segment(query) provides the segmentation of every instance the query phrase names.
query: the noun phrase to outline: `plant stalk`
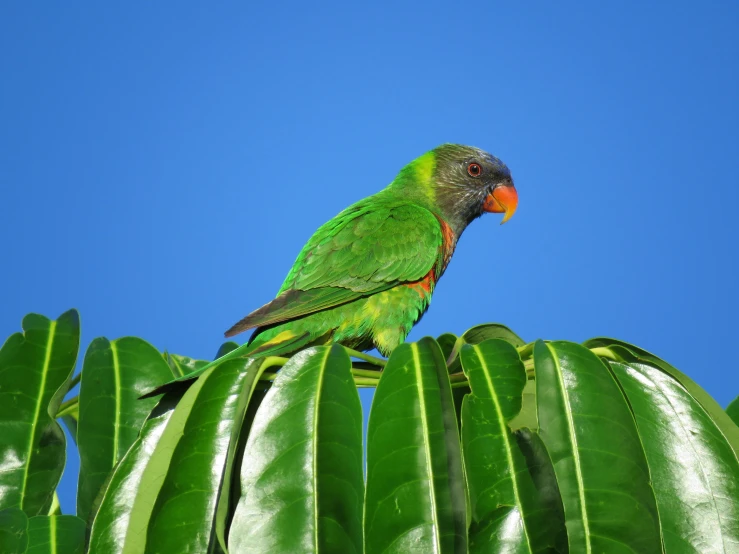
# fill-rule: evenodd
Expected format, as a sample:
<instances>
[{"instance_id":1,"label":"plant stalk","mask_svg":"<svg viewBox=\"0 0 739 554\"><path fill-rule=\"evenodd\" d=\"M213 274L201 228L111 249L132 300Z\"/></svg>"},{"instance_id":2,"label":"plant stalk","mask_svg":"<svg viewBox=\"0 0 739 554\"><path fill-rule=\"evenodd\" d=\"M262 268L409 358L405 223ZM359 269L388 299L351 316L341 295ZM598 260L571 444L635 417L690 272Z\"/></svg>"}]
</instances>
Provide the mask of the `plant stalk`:
<instances>
[{"instance_id":1,"label":"plant stalk","mask_svg":"<svg viewBox=\"0 0 739 554\"><path fill-rule=\"evenodd\" d=\"M359 351L344 346L344 348L350 356L373 364L382 367L386 367L387 360L380 358L375 357Z\"/></svg>"},{"instance_id":2,"label":"plant stalk","mask_svg":"<svg viewBox=\"0 0 739 554\"><path fill-rule=\"evenodd\" d=\"M56 417L62 417L68 415L72 413L78 409L79 400L79 396L75 396L62 403L57 411Z\"/></svg>"},{"instance_id":3,"label":"plant stalk","mask_svg":"<svg viewBox=\"0 0 739 554\"><path fill-rule=\"evenodd\" d=\"M358 377L365 377L374 379L378 381L381 374L381 371L359 369L352 367L351 372L353 376Z\"/></svg>"},{"instance_id":4,"label":"plant stalk","mask_svg":"<svg viewBox=\"0 0 739 554\"><path fill-rule=\"evenodd\" d=\"M68 391L75 387L76 385L80 383L81 377L81 372L80 372L73 376L68 385Z\"/></svg>"},{"instance_id":5,"label":"plant stalk","mask_svg":"<svg viewBox=\"0 0 739 554\"><path fill-rule=\"evenodd\" d=\"M610 348L604 347L597 347L589 349L598 356L616 361L622 361Z\"/></svg>"},{"instance_id":6,"label":"plant stalk","mask_svg":"<svg viewBox=\"0 0 739 554\"><path fill-rule=\"evenodd\" d=\"M363 377L354 377L355 385L363 387L376 387L379 382L379 379L374 379Z\"/></svg>"}]
</instances>

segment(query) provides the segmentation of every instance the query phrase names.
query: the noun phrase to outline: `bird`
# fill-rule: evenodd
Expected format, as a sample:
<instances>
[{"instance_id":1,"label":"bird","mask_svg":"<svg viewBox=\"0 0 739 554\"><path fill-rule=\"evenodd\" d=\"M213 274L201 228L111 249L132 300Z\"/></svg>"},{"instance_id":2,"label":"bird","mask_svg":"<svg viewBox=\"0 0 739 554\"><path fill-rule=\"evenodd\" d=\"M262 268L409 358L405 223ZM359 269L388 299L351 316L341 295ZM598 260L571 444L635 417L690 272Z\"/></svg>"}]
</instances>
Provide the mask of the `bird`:
<instances>
[{"instance_id":1,"label":"bird","mask_svg":"<svg viewBox=\"0 0 739 554\"><path fill-rule=\"evenodd\" d=\"M189 381L210 367L236 357L288 356L307 347L335 342L357 351L376 349L387 357L401 343L428 308L436 285L448 266L460 237L470 223L485 213L503 213L502 223L508 221L517 209L518 197L509 168L498 158L476 147L447 143L434 148L407 164L384 189L351 205L319 228L303 247L274 299L250 313L226 331L224 336L231 337L254 328L249 341L194 372L175 381ZM146 397L167 389L161 386Z\"/></svg>"},{"instance_id":2,"label":"bird","mask_svg":"<svg viewBox=\"0 0 739 554\"><path fill-rule=\"evenodd\" d=\"M428 308L436 285L448 266L460 237L470 223L487 212L504 214L502 222L508 221L517 208L518 198L510 170L501 160L478 148L455 144L442 144L405 165L386 188L348 207L319 228L303 247L276 296L273 300L250 313L225 332L227 339L250 329L255 329L241 355L287 355L309 346L337 342L356 351L376 349L386 357L401 343Z\"/></svg>"}]
</instances>

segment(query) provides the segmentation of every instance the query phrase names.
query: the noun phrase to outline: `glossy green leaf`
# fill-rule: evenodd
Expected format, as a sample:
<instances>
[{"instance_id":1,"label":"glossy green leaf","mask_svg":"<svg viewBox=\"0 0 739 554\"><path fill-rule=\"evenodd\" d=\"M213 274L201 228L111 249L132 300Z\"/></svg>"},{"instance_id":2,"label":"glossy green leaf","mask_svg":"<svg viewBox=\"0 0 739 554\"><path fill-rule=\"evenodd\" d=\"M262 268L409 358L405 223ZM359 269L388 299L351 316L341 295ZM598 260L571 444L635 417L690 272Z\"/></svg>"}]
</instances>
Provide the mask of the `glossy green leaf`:
<instances>
[{"instance_id":1,"label":"glossy green leaf","mask_svg":"<svg viewBox=\"0 0 739 554\"><path fill-rule=\"evenodd\" d=\"M518 506L499 506L486 519L470 529L469 542L469 554L522 554L531 552L526 542L526 534L522 516Z\"/></svg>"},{"instance_id":2,"label":"glossy green leaf","mask_svg":"<svg viewBox=\"0 0 739 554\"><path fill-rule=\"evenodd\" d=\"M528 429L534 431L538 431L538 424L536 400L536 382L532 379L528 379L524 388L522 395L522 406L517 416L509 421L509 426L513 431L517 431L521 429Z\"/></svg>"},{"instance_id":3,"label":"glossy green leaf","mask_svg":"<svg viewBox=\"0 0 739 554\"><path fill-rule=\"evenodd\" d=\"M28 519L28 548L25 554L85 554L85 538L86 526L84 521L77 517L69 515L55 515L51 516L38 516Z\"/></svg>"},{"instance_id":4,"label":"glossy green leaf","mask_svg":"<svg viewBox=\"0 0 739 554\"><path fill-rule=\"evenodd\" d=\"M232 458L231 445L242 421L245 398L252 389L246 383L257 380L261 364L243 359L209 368L181 397L175 392L164 396L148 418L139 437L114 471L93 525L90 546L92 552L137 554L145 552L204 552L216 542L213 521L221 489L221 483L228 480L226 473ZM186 547L171 547L178 542Z\"/></svg>"},{"instance_id":5,"label":"glossy green leaf","mask_svg":"<svg viewBox=\"0 0 739 554\"><path fill-rule=\"evenodd\" d=\"M153 410L143 426L139 436L115 469L103 496L92 526L89 551L109 554L128 553L144 553L148 520L160 489L177 442L181 436L188 416L198 392L203 383L198 380L181 399L174 393L165 395Z\"/></svg>"},{"instance_id":6,"label":"glossy green leaf","mask_svg":"<svg viewBox=\"0 0 739 554\"><path fill-rule=\"evenodd\" d=\"M500 339L508 342L516 347L524 345L525 341L504 325L495 323L489 323L476 326L468 330L461 336L456 341L450 354L446 355L445 358L449 364L449 369L450 373L461 371L460 366L459 354L462 348L465 344L470 344L474 345L490 339Z\"/></svg>"},{"instance_id":7,"label":"glossy green leaf","mask_svg":"<svg viewBox=\"0 0 739 554\"><path fill-rule=\"evenodd\" d=\"M229 471L230 479L224 483L224 488L221 493L216 513L216 532L218 540L218 545L223 552L227 551L227 533L238 502L245 492L241 490L239 477L242 473L243 463L250 463L245 455L247 442L257 412L269 389L260 387L264 382L258 381L255 389L252 393L248 403L238 440Z\"/></svg>"},{"instance_id":8,"label":"glossy green leaf","mask_svg":"<svg viewBox=\"0 0 739 554\"><path fill-rule=\"evenodd\" d=\"M736 456L739 457L739 427L715 400L702 388L691 379L668 363L647 351L626 342L608 338L601 337L586 341L584 345L589 348L604 347L615 349L621 348L635 356L637 360L657 367L673 377L703 406L730 444Z\"/></svg>"},{"instance_id":9,"label":"glossy green leaf","mask_svg":"<svg viewBox=\"0 0 739 554\"><path fill-rule=\"evenodd\" d=\"M46 515L61 515L61 507L59 501L58 494L55 490L54 496L53 494L52 502L50 506Z\"/></svg>"},{"instance_id":10,"label":"glossy green leaf","mask_svg":"<svg viewBox=\"0 0 739 554\"><path fill-rule=\"evenodd\" d=\"M367 474L364 527L366 554L386 552L427 552L446 553L467 552L466 511L466 494L462 467L459 437L447 369L441 349L433 339L425 338L417 343L404 343L394 350L384 370L375 394L368 425Z\"/></svg>"},{"instance_id":11,"label":"glossy green leaf","mask_svg":"<svg viewBox=\"0 0 739 554\"><path fill-rule=\"evenodd\" d=\"M312 552L345 554L362 552L362 418L359 397L350 372L351 362L345 350L337 345L306 349L293 357L282 369L260 407L252 426L242 463L241 487L244 494L237 507L229 534L229 554L253 553L285 553Z\"/></svg>"},{"instance_id":12,"label":"glossy green leaf","mask_svg":"<svg viewBox=\"0 0 739 554\"><path fill-rule=\"evenodd\" d=\"M532 478L536 489L536 506L547 511L552 520L545 523L550 535L547 539L548 543L554 546L554 552L563 553L568 552L568 544L563 505L553 465L548 452L539 434L525 428L515 431L514 435L517 443L526 460L528 471ZM550 552L549 548L546 552Z\"/></svg>"},{"instance_id":13,"label":"glossy green leaf","mask_svg":"<svg viewBox=\"0 0 739 554\"><path fill-rule=\"evenodd\" d=\"M697 400L676 380L659 369L646 364L610 362L611 367L626 394L634 414L647 458L660 516L665 549L668 554L687 553L739 552L739 463L726 439Z\"/></svg>"},{"instance_id":14,"label":"glossy green leaf","mask_svg":"<svg viewBox=\"0 0 739 554\"><path fill-rule=\"evenodd\" d=\"M461 337L465 344L478 344L489 339L500 339L510 343L516 347L523 346L525 341L505 325L494 323L489 323L475 326L466 331Z\"/></svg>"},{"instance_id":15,"label":"glossy green leaf","mask_svg":"<svg viewBox=\"0 0 739 554\"><path fill-rule=\"evenodd\" d=\"M230 471L248 401L259 374L260 361L245 359L227 361L203 376L204 383L191 410L183 431L183 435L176 446L150 518L148 529L147 552L205 552L215 540L214 521L220 494L228 497L229 489L225 485L231 481Z\"/></svg>"},{"instance_id":16,"label":"glossy green leaf","mask_svg":"<svg viewBox=\"0 0 739 554\"><path fill-rule=\"evenodd\" d=\"M28 522L28 516L19 508L14 507L0 510L0 553L5 554L25 554L28 543L28 536L27 532Z\"/></svg>"},{"instance_id":17,"label":"glossy green leaf","mask_svg":"<svg viewBox=\"0 0 739 554\"><path fill-rule=\"evenodd\" d=\"M727 408L726 412L735 424L739 425L739 397L738 397L732 401Z\"/></svg>"},{"instance_id":18,"label":"glossy green leaf","mask_svg":"<svg viewBox=\"0 0 739 554\"><path fill-rule=\"evenodd\" d=\"M166 353L165 358L170 368L173 375L178 378L201 369L210 362L203 360L198 360L185 356L174 354Z\"/></svg>"},{"instance_id":19,"label":"glossy green leaf","mask_svg":"<svg viewBox=\"0 0 739 554\"><path fill-rule=\"evenodd\" d=\"M230 343L225 343L219 350L219 354L222 348L226 352L223 356L219 356L216 360L202 364L200 360L192 360L192 365L197 367L192 372L168 381L163 384L147 391L140 397L143 399L154 397L167 393L177 393L182 394L206 371L224 363L230 360L242 358L241 354L238 350L243 350L249 345L246 343L237 348L230 350Z\"/></svg>"},{"instance_id":20,"label":"glossy green leaf","mask_svg":"<svg viewBox=\"0 0 739 554\"><path fill-rule=\"evenodd\" d=\"M171 372L158 351L148 343L136 337L125 337L112 341L102 338L93 340L87 350L83 366L80 391L77 439L80 456L80 472L77 499L77 515L86 520L100 489L112 469L136 439L142 425L156 403L155 399L139 400L142 393L171 379Z\"/></svg>"},{"instance_id":21,"label":"glossy green leaf","mask_svg":"<svg viewBox=\"0 0 739 554\"><path fill-rule=\"evenodd\" d=\"M461 416L463 403L466 396L470 394L471 390L469 386L458 385L452 388L452 397L454 408L455 417L458 427L458 429L461 433L461 423L462 421Z\"/></svg>"},{"instance_id":22,"label":"glossy green leaf","mask_svg":"<svg viewBox=\"0 0 739 554\"><path fill-rule=\"evenodd\" d=\"M233 351L239 347L238 343L231 341L227 341L222 344L219 348L216 354L215 359L217 359Z\"/></svg>"},{"instance_id":23,"label":"glossy green leaf","mask_svg":"<svg viewBox=\"0 0 739 554\"><path fill-rule=\"evenodd\" d=\"M534 349L538 410L539 432L552 460L565 511L570 553L621 552L659 553L662 549L656 502L651 486L648 466L632 414L620 388L608 369L599 358L587 349L574 343L538 341Z\"/></svg>"},{"instance_id":24,"label":"glossy green leaf","mask_svg":"<svg viewBox=\"0 0 739 554\"><path fill-rule=\"evenodd\" d=\"M454 349L454 347L459 337L451 333L445 333L435 338L440 347L444 356L445 360L449 359Z\"/></svg>"},{"instance_id":25,"label":"glossy green leaf","mask_svg":"<svg viewBox=\"0 0 739 554\"><path fill-rule=\"evenodd\" d=\"M65 409L62 409L65 403L60 408L60 409L56 415L57 418L62 420L67 428L76 445L77 439L77 432L79 416L79 405L77 401ZM78 400L77 396L72 400Z\"/></svg>"},{"instance_id":26,"label":"glossy green leaf","mask_svg":"<svg viewBox=\"0 0 739 554\"><path fill-rule=\"evenodd\" d=\"M211 362L207 360L201 360L177 354L165 353L164 357L170 367L173 375L177 378L183 377L193 373L202 373L202 370ZM239 345L235 342L231 341L227 341L220 346L216 355L216 359L221 357L235 350Z\"/></svg>"},{"instance_id":27,"label":"glossy green leaf","mask_svg":"<svg viewBox=\"0 0 739 554\"><path fill-rule=\"evenodd\" d=\"M538 490L526 458L509 426L509 422L521 411L523 393L527 380L525 370L516 350L511 344L499 339L491 339L476 345L465 345L461 352L461 361L473 392L465 398L462 409L462 448L473 520L469 533L470 552L498 552L505 549L523 553L547 552L554 548L556 539L565 532L563 515L558 497L551 503L553 483L542 493ZM501 520L501 506L516 507L515 511L508 511ZM499 526L501 521L508 532L503 539Z\"/></svg>"},{"instance_id":28,"label":"glossy green leaf","mask_svg":"<svg viewBox=\"0 0 739 554\"><path fill-rule=\"evenodd\" d=\"M17 333L8 338L0 351L0 435L2 442L0 461L0 508L19 507L29 516L46 513L65 464L65 439L63 431L55 419L57 410L65 394L77 357L80 330L79 315L76 310L69 310L54 322L38 314L29 314L23 320L23 333Z\"/></svg>"}]
</instances>

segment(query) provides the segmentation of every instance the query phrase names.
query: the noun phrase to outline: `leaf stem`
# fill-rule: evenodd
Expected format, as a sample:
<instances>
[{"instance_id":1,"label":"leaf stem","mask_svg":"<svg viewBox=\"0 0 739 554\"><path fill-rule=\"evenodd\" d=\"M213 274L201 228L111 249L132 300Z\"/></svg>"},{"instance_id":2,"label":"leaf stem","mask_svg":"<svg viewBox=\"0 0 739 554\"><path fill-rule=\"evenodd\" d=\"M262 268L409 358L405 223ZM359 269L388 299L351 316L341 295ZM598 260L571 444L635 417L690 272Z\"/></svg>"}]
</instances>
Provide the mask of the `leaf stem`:
<instances>
[{"instance_id":1,"label":"leaf stem","mask_svg":"<svg viewBox=\"0 0 739 554\"><path fill-rule=\"evenodd\" d=\"M273 356L269 356L263 359L262 366L261 366L263 370L273 367L283 367L287 363L288 359L283 357Z\"/></svg>"},{"instance_id":2,"label":"leaf stem","mask_svg":"<svg viewBox=\"0 0 739 554\"><path fill-rule=\"evenodd\" d=\"M454 383L457 382L466 382L467 378L465 374L463 373L455 373L450 375L449 376L450 382Z\"/></svg>"},{"instance_id":3,"label":"leaf stem","mask_svg":"<svg viewBox=\"0 0 739 554\"><path fill-rule=\"evenodd\" d=\"M362 387L376 387L379 382L379 379L374 379L362 377L354 377L355 385Z\"/></svg>"},{"instance_id":4,"label":"leaf stem","mask_svg":"<svg viewBox=\"0 0 739 554\"><path fill-rule=\"evenodd\" d=\"M522 360L530 358L533 353L534 346L535 344L535 340L534 342L528 343L516 348Z\"/></svg>"},{"instance_id":5,"label":"leaf stem","mask_svg":"<svg viewBox=\"0 0 739 554\"><path fill-rule=\"evenodd\" d=\"M607 358L616 361L622 361L610 348L604 347L596 347L590 349L593 353L600 357Z\"/></svg>"},{"instance_id":6,"label":"leaf stem","mask_svg":"<svg viewBox=\"0 0 739 554\"><path fill-rule=\"evenodd\" d=\"M72 413L78 409L79 400L79 396L75 396L62 403L57 411L56 417L62 417L68 415Z\"/></svg>"},{"instance_id":7,"label":"leaf stem","mask_svg":"<svg viewBox=\"0 0 739 554\"><path fill-rule=\"evenodd\" d=\"M73 388L78 384L80 383L81 376L81 372L80 372L75 375L72 378L69 382L67 391L71 390Z\"/></svg>"},{"instance_id":8,"label":"leaf stem","mask_svg":"<svg viewBox=\"0 0 739 554\"><path fill-rule=\"evenodd\" d=\"M58 491L54 491L51 505L48 512L48 516L57 515L61 515L61 508L57 492Z\"/></svg>"},{"instance_id":9,"label":"leaf stem","mask_svg":"<svg viewBox=\"0 0 739 554\"><path fill-rule=\"evenodd\" d=\"M363 352L358 351L344 346L344 348L348 354L352 357L369 362L373 364L381 367L385 367L387 360L369 355Z\"/></svg>"},{"instance_id":10,"label":"leaf stem","mask_svg":"<svg viewBox=\"0 0 739 554\"><path fill-rule=\"evenodd\" d=\"M356 369L370 370L372 371L381 372L384 368L381 366L364 361L352 361L352 367Z\"/></svg>"},{"instance_id":11,"label":"leaf stem","mask_svg":"<svg viewBox=\"0 0 739 554\"><path fill-rule=\"evenodd\" d=\"M358 377L365 377L374 379L378 380L382 372L375 370L369 370L359 369L352 367L351 372L353 376Z\"/></svg>"}]
</instances>

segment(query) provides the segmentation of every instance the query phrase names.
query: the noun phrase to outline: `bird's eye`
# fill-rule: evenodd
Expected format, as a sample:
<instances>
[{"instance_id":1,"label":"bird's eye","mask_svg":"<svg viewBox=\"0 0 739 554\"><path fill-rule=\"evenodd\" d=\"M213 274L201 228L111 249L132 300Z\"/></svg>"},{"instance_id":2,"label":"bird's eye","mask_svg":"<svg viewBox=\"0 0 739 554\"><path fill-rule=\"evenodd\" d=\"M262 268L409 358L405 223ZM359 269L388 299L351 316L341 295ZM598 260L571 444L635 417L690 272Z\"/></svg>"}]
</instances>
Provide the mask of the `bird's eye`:
<instances>
[{"instance_id":1,"label":"bird's eye","mask_svg":"<svg viewBox=\"0 0 739 554\"><path fill-rule=\"evenodd\" d=\"M468 164L467 168L468 174L472 177L476 178L480 176L482 172L482 168L479 164L475 162L472 162Z\"/></svg>"}]
</instances>

